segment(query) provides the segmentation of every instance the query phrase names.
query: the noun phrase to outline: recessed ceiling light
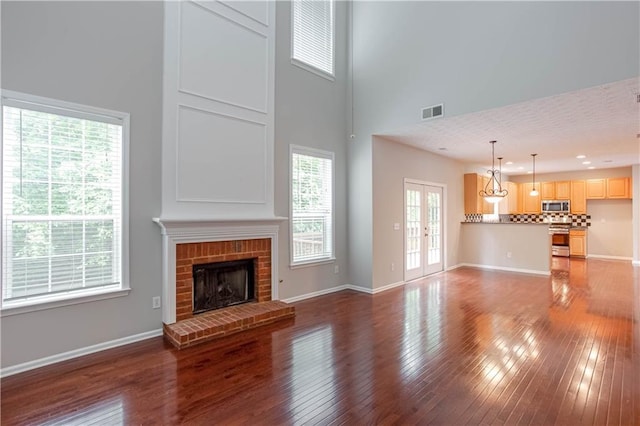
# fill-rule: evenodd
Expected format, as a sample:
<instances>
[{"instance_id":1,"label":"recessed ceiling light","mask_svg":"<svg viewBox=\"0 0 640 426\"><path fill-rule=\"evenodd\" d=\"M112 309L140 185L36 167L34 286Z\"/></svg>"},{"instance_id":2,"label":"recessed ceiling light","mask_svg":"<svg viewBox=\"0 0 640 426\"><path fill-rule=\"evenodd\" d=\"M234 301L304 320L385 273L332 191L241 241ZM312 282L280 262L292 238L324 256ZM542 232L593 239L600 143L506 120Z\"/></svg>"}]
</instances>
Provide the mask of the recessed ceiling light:
<instances>
[{"instance_id":1,"label":"recessed ceiling light","mask_svg":"<svg viewBox=\"0 0 640 426\"><path fill-rule=\"evenodd\" d=\"M504 164L508 165L512 165L514 163L512 161L508 161Z\"/></svg>"},{"instance_id":2,"label":"recessed ceiling light","mask_svg":"<svg viewBox=\"0 0 640 426\"><path fill-rule=\"evenodd\" d=\"M525 168L521 166L517 168L519 169L517 170L522 170Z\"/></svg>"},{"instance_id":3,"label":"recessed ceiling light","mask_svg":"<svg viewBox=\"0 0 640 426\"><path fill-rule=\"evenodd\" d=\"M602 162L606 163L610 163L613 161L611 160L605 160Z\"/></svg>"},{"instance_id":4,"label":"recessed ceiling light","mask_svg":"<svg viewBox=\"0 0 640 426\"><path fill-rule=\"evenodd\" d=\"M576 158L578 159L582 159L586 158L586 155L584 155L580 154L582 155L577 155Z\"/></svg>"},{"instance_id":5,"label":"recessed ceiling light","mask_svg":"<svg viewBox=\"0 0 640 426\"><path fill-rule=\"evenodd\" d=\"M534 172L530 171L527 171L527 174L531 174Z\"/></svg>"},{"instance_id":6,"label":"recessed ceiling light","mask_svg":"<svg viewBox=\"0 0 640 426\"><path fill-rule=\"evenodd\" d=\"M585 165L591 164L591 161L583 161L582 164Z\"/></svg>"},{"instance_id":7,"label":"recessed ceiling light","mask_svg":"<svg viewBox=\"0 0 640 426\"><path fill-rule=\"evenodd\" d=\"M588 169L595 169L595 167L593 166L589 166Z\"/></svg>"}]
</instances>

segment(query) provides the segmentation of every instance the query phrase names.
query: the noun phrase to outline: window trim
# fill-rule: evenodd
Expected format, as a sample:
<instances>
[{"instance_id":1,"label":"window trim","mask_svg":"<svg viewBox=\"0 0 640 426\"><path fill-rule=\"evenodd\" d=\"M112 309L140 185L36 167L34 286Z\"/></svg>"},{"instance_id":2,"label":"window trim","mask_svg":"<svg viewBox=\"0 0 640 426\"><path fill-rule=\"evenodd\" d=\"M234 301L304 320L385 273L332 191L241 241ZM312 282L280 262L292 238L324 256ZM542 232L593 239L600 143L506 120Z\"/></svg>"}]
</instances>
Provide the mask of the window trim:
<instances>
[{"instance_id":1,"label":"window trim","mask_svg":"<svg viewBox=\"0 0 640 426\"><path fill-rule=\"evenodd\" d=\"M0 277L0 317L32 312L128 295L131 290L130 284L129 257L129 192L130 114L122 112L75 103L4 89L0 89L0 110L5 106L30 109L41 112L70 116L76 118L100 121L122 126L122 145L121 160L122 164L121 189L121 281L120 286L90 288L85 290L80 289L54 295L41 294L32 296L22 300L8 303L4 302L1 289L4 283ZM4 114L0 114L0 141L3 137ZM2 176L3 168L2 150L0 150L0 176ZM4 223L0 219L0 235L4 235ZM0 196L2 196L3 184L0 184ZM3 247L0 246L0 255Z\"/></svg>"},{"instance_id":2,"label":"window trim","mask_svg":"<svg viewBox=\"0 0 640 426\"><path fill-rule=\"evenodd\" d=\"M323 70L294 57L293 51L294 43L294 2L298 0L292 0L290 4L290 58L291 64L321 77L330 81L335 81L336 55L336 6L337 2L334 0L321 0L324 1L329 1L333 3L332 12L332 40L333 44L332 49L332 69L330 73Z\"/></svg>"},{"instance_id":3,"label":"window trim","mask_svg":"<svg viewBox=\"0 0 640 426\"><path fill-rule=\"evenodd\" d=\"M335 262L335 234L336 230L335 215L335 152L323 150L292 144L290 144L289 149L289 251L290 269L295 269L312 266L316 266ZM330 255L325 257L300 261L294 261L293 238L293 176L293 153L304 155L319 157L331 160L331 177L332 181L331 214L332 227L331 232L331 238Z\"/></svg>"}]
</instances>

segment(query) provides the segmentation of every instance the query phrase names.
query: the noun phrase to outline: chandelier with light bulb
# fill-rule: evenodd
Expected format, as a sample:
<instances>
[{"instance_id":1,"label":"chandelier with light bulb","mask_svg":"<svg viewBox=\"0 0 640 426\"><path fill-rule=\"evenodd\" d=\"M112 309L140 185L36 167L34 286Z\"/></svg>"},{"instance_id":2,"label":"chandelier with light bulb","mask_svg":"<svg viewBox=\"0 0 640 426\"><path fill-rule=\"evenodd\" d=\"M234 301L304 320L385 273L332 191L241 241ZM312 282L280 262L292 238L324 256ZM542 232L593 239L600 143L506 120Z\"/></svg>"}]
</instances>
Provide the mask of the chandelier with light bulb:
<instances>
[{"instance_id":1,"label":"chandelier with light bulb","mask_svg":"<svg viewBox=\"0 0 640 426\"><path fill-rule=\"evenodd\" d=\"M479 191L479 195L485 199L488 202L493 204L498 203L508 195L508 191L501 186L501 161L504 157L498 157L499 163L499 169L495 169L495 160L494 147L496 142L495 140L490 142L492 149L492 168L486 172L490 175L490 178L483 190Z\"/></svg>"}]
</instances>

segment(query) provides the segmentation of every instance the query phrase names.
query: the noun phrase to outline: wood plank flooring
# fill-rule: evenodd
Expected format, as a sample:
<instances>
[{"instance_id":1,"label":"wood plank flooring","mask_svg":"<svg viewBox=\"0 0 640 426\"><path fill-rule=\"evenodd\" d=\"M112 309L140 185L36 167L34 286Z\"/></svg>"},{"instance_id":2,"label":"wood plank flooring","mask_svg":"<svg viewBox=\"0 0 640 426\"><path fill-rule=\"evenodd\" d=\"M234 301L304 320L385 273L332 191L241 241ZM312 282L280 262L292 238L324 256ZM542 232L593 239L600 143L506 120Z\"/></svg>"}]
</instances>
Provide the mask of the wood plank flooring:
<instances>
[{"instance_id":1,"label":"wood plank flooring","mask_svg":"<svg viewBox=\"0 0 640 426\"><path fill-rule=\"evenodd\" d=\"M297 318L180 351L157 338L1 379L1 425L51 424L272 425L301 424L437 424L450 425L477 424L570 425L585 424L640 425L640 270L627 262L554 258L552 277L546 277L464 268L428 277L376 295L346 291L295 303Z\"/></svg>"}]
</instances>

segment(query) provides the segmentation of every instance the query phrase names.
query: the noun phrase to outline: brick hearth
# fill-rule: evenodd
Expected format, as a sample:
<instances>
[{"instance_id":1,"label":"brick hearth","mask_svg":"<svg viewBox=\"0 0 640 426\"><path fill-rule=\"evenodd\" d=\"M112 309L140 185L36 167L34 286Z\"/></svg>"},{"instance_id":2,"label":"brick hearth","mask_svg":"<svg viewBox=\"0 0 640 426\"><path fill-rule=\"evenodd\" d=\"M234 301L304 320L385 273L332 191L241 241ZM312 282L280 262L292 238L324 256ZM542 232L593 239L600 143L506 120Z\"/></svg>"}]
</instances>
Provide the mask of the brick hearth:
<instances>
[{"instance_id":1,"label":"brick hearth","mask_svg":"<svg viewBox=\"0 0 640 426\"><path fill-rule=\"evenodd\" d=\"M270 301L261 303L249 303L216 310L194 316L193 318L169 325L164 325L165 337L175 346L179 349L239 332L285 319L294 317L294 307L280 301Z\"/></svg>"},{"instance_id":2,"label":"brick hearth","mask_svg":"<svg viewBox=\"0 0 640 426\"><path fill-rule=\"evenodd\" d=\"M271 300L271 240L267 238L257 239L176 244L176 323L163 325L165 337L179 349L196 344L295 316L294 308L283 302ZM193 265L237 260L254 259L254 265L256 289L256 302L238 305L193 315Z\"/></svg>"}]
</instances>

